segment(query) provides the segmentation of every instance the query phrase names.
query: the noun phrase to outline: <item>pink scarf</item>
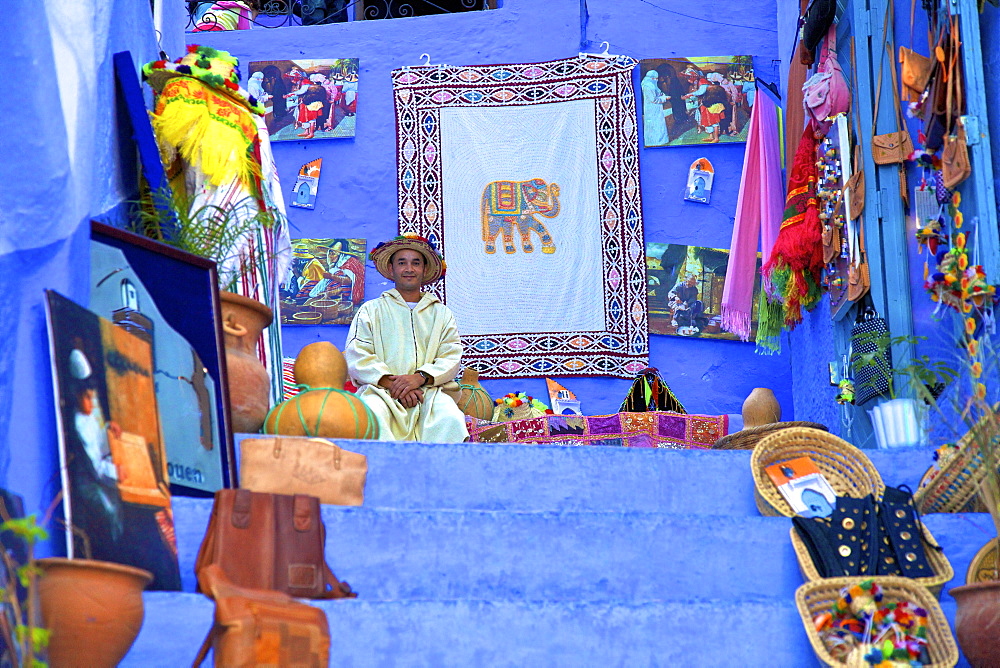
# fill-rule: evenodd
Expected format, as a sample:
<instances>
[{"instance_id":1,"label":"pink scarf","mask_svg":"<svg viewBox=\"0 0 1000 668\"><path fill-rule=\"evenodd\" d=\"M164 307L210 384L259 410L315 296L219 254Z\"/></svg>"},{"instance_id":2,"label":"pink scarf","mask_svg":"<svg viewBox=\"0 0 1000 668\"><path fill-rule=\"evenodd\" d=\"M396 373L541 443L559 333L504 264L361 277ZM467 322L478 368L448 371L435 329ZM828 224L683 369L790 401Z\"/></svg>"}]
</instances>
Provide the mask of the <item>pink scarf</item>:
<instances>
[{"instance_id":1,"label":"pink scarf","mask_svg":"<svg viewBox=\"0 0 1000 668\"><path fill-rule=\"evenodd\" d=\"M749 341L751 334L751 320L757 251L759 242L763 253L763 263L767 262L781 225L784 200L784 184L781 177L778 128L775 105L766 94L758 91L752 110L746 146L745 156L722 303L722 328L737 335L744 341Z\"/></svg>"}]
</instances>

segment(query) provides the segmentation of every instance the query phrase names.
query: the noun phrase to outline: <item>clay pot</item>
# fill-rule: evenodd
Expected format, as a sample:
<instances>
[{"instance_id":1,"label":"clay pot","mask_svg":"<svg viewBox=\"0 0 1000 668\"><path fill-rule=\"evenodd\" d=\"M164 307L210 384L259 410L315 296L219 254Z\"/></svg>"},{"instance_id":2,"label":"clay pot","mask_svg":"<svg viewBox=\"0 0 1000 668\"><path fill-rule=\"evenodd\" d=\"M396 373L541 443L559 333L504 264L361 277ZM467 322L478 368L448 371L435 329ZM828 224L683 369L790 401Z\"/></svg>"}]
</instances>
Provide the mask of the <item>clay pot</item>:
<instances>
[{"instance_id":1,"label":"clay pot","mask_svg":"<svg viewBox=\"0 0 1000 668\"><path fill-rule=\"evenodd\" d=\"M261 302L233 293L222 291L220 295L225 344L231 419L233 430L239 433L255 433L259 431L270 406L271 381L268 372L257 356L257 343L263 330L273 321L272 310Z\"/></svg>"},{"instance_id":2,"label":"clay pot","mask_svg":"<svg viewBox=\"0 0 1000 668\"><path fill-rule=\"evenodd\" d=\"M781 408L772 390L765 388L755 388L746 399L742 406L742 415L744 423L744 428L756 427L781 421Z\"/></svg>"},{"instance_id":3,"label":"clay pot","mask_svg":"<svg viewBox=\"0 0 1000 668\"><path fill-rule=\"evenodd\" d=\"M313 387L276 406L268 415L263 428L265 433L298 436L315 436L329 438L377 439L379 434L378 422L371 410L354 394L343 391L346 375L346 363L341 352L329 342L317 342L303 348L296 359L294 370L296 383Z\"/></svg>"},{"instance_id":4,"label":"clay pot","mask_svg":"<svg viewBox=\"0 0 1000 668\"><path fill-rule=\"evenodd\" d=\"M292 320L294 324L321 324L324 315L318 311L310 310L308 311L304 311L297 313L292 316Z\"/></svg>"},{"instance_id":5,"label":"clay pot","mask_svg":"<svg viewBox=\"0 0 1000 668\"><path fill-rule=\"evenodd\" d=\"M48 652L49 663L53 666L100 668L117 666L130 649L142 625L144 614L142 592L154 576L148 571L115 563L83 559L45 558L36 561L44 574L38 579L39 595L44 626L51 631Z\"/></svg>"},{"instance_id":6,"label":"clay pot","mask_svg":"<svg viewBox=\"0 0 1000 668\"><path fill-rule=\"evenodd\" d=\"M970 584L952 588L949 592L957 601L955 628L959 644L965 657L974 668L982 668L1000 666L1000 588L1000 580Z\"/></svg>"},{"instance_id":7,"label":"clay pot","mask_svg":"<svg viewBox=\"0 0 1000 668\"><path fill-rule=\"evenodd\" d=\"M471 386L471 389L463 388L459 397L456 402L463 414L483 420L491 420L494 412L494 403L490 396L481 385L478 380L478 371L472 368L466 368L463 373L460 381L463 386Z\"/></svg>"}]
</instances>

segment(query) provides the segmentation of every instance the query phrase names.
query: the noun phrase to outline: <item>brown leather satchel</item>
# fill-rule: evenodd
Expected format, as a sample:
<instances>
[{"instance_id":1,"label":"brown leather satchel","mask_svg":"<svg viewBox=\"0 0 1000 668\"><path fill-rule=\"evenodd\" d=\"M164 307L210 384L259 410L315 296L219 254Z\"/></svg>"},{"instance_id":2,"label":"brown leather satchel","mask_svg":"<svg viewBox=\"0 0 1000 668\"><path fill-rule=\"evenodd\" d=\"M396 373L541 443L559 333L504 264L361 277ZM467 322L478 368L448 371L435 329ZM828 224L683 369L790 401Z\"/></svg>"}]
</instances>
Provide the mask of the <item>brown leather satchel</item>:
<instances>
[{"instance_id":1,"label":"brown leather satchel","mask_svg":"<svg viewBox=\"0 0 1000 668\"><path fill-rule=\"evenodd\" d=\"M304 494L318 497L321 503L350 506L363 505L367 470L367 459L364 455L345 450L331 441L319 438L272 436L241 440L240 475L241 487L256 492Z\"/></svg>"},{"instance_id":2,"label":"brown leather satchel","mask_svg":"<svg viewBox=\"0 0 1000 668\"><path fill-rule=\"evenodd\" d=\"M858 218L864 210L865 202L865 181L864 168L861 156L861 149L860 144L855 143L854 150L852 172L845 186L850 209L850 216L852 220Z\"/></svg>"},{"instance_id":3,"label":"brown leather satchel","mask_svg":"<svg viewBox=\"0 0 1000 668\"><path fill-rule=\"evenodd\" d=\"M303 495L287 495L260 493L242 489L224 489L216 492L210 521L199 551L195 567L196 574L212 564L218 564L229 580L239 586L283 592L295 597L318 598L334 598L357 597L348 584L337 579L326 563L324 555L325 531L317 498Z\"/></svg>"},{"instance_id":4,"label":"brown leather satchel","mask_svg":"<svg viewBox=\"0 0 1000 668\"><path fill-rule=\"evenodd\" d=\"M919 100L928 84L934 62L928 57L918 53L909 48L901 46L898 51L901 68L901 77L902 86L901 90L902 98L908 102L915 102Z\"/></svg>"},{"instance_id":5,"label":"brown leather satchel","mask_svg":"<svg viewBox=\"0 0 1000 668\"><path fill-rule=\"evenodd\" d=\"M199 587L215 600L214 622L194 661L196 667L202 665L210 645L213 650L215 665L224 667L289 666L304 668L326 668L329 664L330 636L327 618L323 610L297 601L283 593L238 587L229 582L221 568L216 563L201 570L199 574Z\"/></svg>"},{"instance_id":6,"label":"brown leather satchel","mask_svg":"<svg viewBox=\"0 0 1000 668\"><path fill-rule=\"evenodd\" d=\"M955 124L956 130L955 134L946 136L944 142L944 147L942 151L942 174L944 186L950 190L954 188L970 176L972 172L969 156L965 128L960 118Z\"/></svg>"},{"instance_id":7,"label":"brown leather satchel","mask_svg":"<svg viewBox=\"0 0 1000 668\"><path fill-rule=\"evenodd\" d=\"M907 129L900 103L895 64L893 60L891 43L888 37L888 31L893 19L892 3L888 3L883 35L884 47L885 52L880 59L880 63L873 116L872 128L874 133L877 123L878 111L881 94L882 75L881 77L882 65L887 54L892 83L892 91L895 113L896 131L883 134L877 134L872 137L872 153L873 161L879 165L884 165L905 162L914 150L912 139Z\"/></svg>"}]
</instances>

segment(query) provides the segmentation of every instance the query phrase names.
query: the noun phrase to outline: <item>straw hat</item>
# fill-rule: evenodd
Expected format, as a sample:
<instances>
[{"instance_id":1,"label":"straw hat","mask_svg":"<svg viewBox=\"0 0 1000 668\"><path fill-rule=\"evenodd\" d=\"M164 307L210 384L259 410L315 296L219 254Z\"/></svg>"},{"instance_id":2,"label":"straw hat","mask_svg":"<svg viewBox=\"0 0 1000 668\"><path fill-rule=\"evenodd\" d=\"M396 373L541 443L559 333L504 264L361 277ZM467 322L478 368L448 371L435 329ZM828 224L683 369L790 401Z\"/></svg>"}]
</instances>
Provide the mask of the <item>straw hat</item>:
<instances>
[{"instance_id":1,"label":"straw hat","mask_svg":"<svg viewBox=\"0 0 1000 668\"><path fill-rule=\"evenodd\" d=\"M446 266L444 260L438 253L433 243L423 237L411 234L399 236L389 241L380 243L370 252L369 257L374 263L377 271L383 276L392 280L392 274L390 270L391 258L393 254L400 250L408 249L417 251L425 257L425 269L422 284L427 284L443 277L446 271Z\"/></svg>"},{"instance_id":2,"label":"straw hat","mask_svg":"<svg viewBox=\"0 0 1000 668\"><path fill-rule=\"evenodd\" d=\"M168 80L174 77L183 76L194 78L216 89L225 93L257 114L264 115L264 109L253 96L240 85L239 60L227 52L206 46L188 45L186 55L173 62L162 60L146 63L142 68L142 77L157 93L161 92Z\"/></svg>"}]
</instances>

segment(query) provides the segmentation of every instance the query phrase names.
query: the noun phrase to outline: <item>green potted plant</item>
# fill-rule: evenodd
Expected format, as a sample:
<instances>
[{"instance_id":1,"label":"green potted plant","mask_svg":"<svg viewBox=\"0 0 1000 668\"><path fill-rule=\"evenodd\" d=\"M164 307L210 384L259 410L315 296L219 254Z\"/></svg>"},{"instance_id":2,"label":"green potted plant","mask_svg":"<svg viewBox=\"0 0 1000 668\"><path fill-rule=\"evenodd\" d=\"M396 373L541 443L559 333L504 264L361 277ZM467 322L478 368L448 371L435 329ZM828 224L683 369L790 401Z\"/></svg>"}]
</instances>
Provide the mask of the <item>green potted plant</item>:
<instances>
[{"instance_id":1,"label":"green potted plant","mask_svg":"<svg viewBox=\"0 0 1000 668\"><path fill-rule=\"evenodd\" d=\"M34 514L15 518L10 516L5 506L0 501L0 533L22 542L27 557L19 564L6 544L0 547L5 577L0 588L0 603L4 607L0 619L0 629L5 645L7 660L13 665L35 668L51 665L116 666L125 656L139 632L144 615L142 592L153 576L148 571L120 564L89 559L89 543L81 532L70 526L82 539L87 559L35 558L37 543L48 539L49 535L45 527L62 498L60 491L40 522Z\"/></svg>"},{"instance_id":2,"label":"green potted plant","mask_svg":"<svg viewBox=\"0 0 1000 668\"><path fill-rule=\"evenodd\" d=\"M873 382L885 387L888 398L880 402L872 409L868 411L873 423L877 443L879 448L919 445L924 439L926 430L922 424L929 398L936 396L956 377L956 370L943 361L931 359L928 355L916 356L910 364L895 368L889 362L887 352L894 346L902 344L915 345L927 337L904 336L893 337L887 332L873 332L857 335L853 345L872 351L855 355L850 359L855 374L864 369L873 369ZM917 398L898 396L901 382L908 382Z\"/></svg>"}]
</instances>

